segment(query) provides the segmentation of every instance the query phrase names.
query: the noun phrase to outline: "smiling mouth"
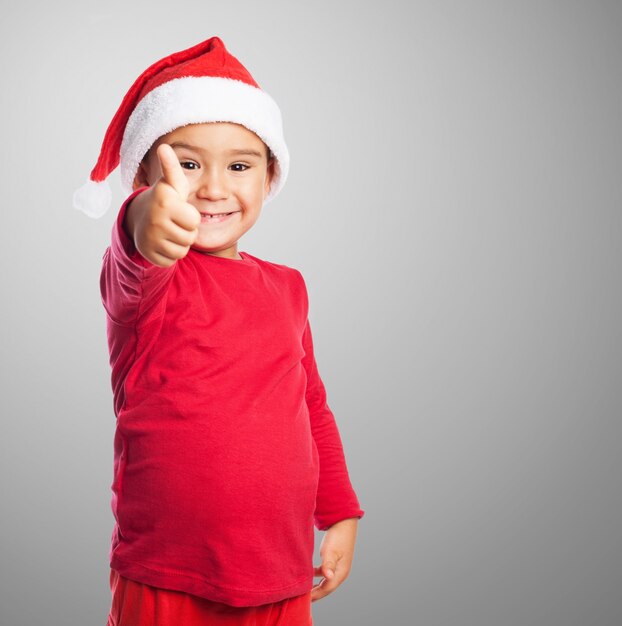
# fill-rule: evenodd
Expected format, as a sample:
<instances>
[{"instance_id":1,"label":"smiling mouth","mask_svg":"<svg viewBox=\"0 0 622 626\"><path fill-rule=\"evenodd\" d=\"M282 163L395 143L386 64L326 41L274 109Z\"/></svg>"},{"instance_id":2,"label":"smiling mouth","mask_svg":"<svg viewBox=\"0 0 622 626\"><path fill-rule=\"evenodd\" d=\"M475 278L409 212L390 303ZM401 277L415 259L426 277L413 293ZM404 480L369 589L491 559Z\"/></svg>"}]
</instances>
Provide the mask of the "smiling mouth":
<instances>
[{"instance_id":1,"label":"smiling mouth","mask_svg":"<svg viewBox=\"0 0 622 626\"><path fill-rule=\"evenodd\" d=\"M237 210L232 212L220 213L213 214L209 213L201 213L202 222L218 222L223 221L233 214L237 213Z\"/></svg>"}]
</instances>

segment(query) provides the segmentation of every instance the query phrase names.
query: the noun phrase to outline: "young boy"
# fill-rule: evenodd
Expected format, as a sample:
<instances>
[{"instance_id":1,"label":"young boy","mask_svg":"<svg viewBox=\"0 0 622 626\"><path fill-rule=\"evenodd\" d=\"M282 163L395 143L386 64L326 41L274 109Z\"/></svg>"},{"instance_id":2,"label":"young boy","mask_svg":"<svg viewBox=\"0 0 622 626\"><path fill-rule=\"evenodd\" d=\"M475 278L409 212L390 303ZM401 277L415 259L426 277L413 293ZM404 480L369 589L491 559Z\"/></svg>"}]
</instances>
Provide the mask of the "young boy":
<instances>
[{"instance_id":1,"label":"young boy","mask_svg":"<svg viewBox=\"0 0 622 626\"><path fill-rule=\"evenodd\" d=\"M299 271L238 250L238 241L257 221L264 203L276 195L286 180L289 163L278 107L216 37L156 62L135 81L109 127L91 181L74 195L74 204L91 216L102 214L110 197L102 182L119 163L123 182L130 193L120 209L103 263L100 288L106 310L116 421L112 509L116 520L110 554L112 603L108 626L178 626L229 624L307 626L312 623L310 604L334 591L349 576L359 518L364 515L350 482L339 434L314 357L305 283ZM313 525L325 531L320 550L322 563L313 567Z\"/></svg>"}]
</instances>

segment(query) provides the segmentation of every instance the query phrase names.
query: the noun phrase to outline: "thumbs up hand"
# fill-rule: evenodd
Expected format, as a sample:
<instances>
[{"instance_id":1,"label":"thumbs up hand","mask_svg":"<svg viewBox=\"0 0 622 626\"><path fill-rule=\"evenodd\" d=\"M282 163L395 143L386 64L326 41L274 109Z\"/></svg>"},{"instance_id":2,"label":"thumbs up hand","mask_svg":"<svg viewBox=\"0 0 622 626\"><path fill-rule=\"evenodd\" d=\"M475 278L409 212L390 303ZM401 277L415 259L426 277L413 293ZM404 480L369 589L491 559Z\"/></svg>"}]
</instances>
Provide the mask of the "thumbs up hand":
<instances>
[{"instance_id":1,"label":"thumbs up hand","mask_svg":"<svg viewBox=\"0 0 622 626\"><path fill-rule=\"evenodd\" d=\"M167 143L158 145L156 152L162 175L149 189L135 197L128 207L125 219L126 230L133 239L137 249L144 258L156 265L167 268L186 255L196 239L201 219L199 211L187 201L190 189L188 180L173 149Z\"/></svg>"},{"instance_id":2,"label":"thumbs up hand","mask_svg":"<svg viewBox=\"0 0 622 626\"><path fill-rule=\"evenodd\" d=\"M189 192L189 184L177 156L170 145L163 143L158 146L156 152L162 173L161 177L157 184L164 183L164 194L166 191L167 187L171 187L172 191L176 192L183 202L186 202Z\"/></svg>"}]
</instances>

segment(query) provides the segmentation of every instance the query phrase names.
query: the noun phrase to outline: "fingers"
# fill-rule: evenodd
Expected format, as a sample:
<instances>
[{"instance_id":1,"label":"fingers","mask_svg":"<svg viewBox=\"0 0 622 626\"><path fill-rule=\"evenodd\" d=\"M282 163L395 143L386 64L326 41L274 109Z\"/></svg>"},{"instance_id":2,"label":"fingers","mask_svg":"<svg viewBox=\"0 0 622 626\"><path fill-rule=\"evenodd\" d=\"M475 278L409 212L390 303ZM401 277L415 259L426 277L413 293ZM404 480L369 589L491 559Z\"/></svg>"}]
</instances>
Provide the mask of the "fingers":
<instances>
[{"instance_id":1,"label":"fingers","mask_svg":"<svg viewBox=\"0 0 622 626\"><path fill-rule=\"evenodd\" d=\"M188 181L180 164L177 156L170 145L163 143L158 146L156 153L162 172L162 176L161 180L171 186L179 195L184 202L188 199L189 187Z\"/></svg>"},{"instance_id":2,"label":"fingers","mask_svg":"<svg viewBox=\"0 0 622 626\"><path fill-rule=\"evenodd\" d=\"M147 258L153 263L164 267L168 267L178 260L185 257L189 251L189 246L185 246L175 242L167 240L162 240L159 245L151 250Z\"/></svg>"},{"instance_id":3,"label":"fingers","mask_svg":"<svg viewBox=\"0 0 622 626\"><path fill-rule=\"evenodd\" d=\"M152 263L160 267L169 267L173 265L179 259L176 257L170 257L160 253L156 252L152 252L149 257L144 257Z\"/></svg>"},{"instance_id":4,"label":"fingers","mask_svg":"<svg viewBox=\"0 0 622 626\"><path fill-rule=\"evenodd\" d=\"M175 210L171 212L170 217L171 222L175 225L186 231L196 232L201 222L201 215L197 208L191 204L186 202Z\"/></svg>"},{"instance_id":5,"label":"fingers","mask_svg":"<svg viewBox=\"0 0 622 626\"><path fill-rule=\"evenodd\" d=\"M143 257L155 264L165 267L172 265L175 261L185 257L198 236L198 228L187 229L177 224L169 217L148 223L147 228L138 228L135 240L135 245ZM198 217L200 223L200 214L191 206L192 212Z\"/></svg>"},{"instance_id":6,"label":"fingers","mask_svg":"<svg viewBox=\"0 0 622 626\"><path fill-rule=\"evenodd\" d=\"M322 565L314 568L314 577L323 576L322 580L311 589L311 601L314 602L325 597L337 589L345 580L350 572L338 561L328 560L322 563Z\"/></svg>"},{"instance_id":7,"label":"fingers","mask_svg":"<svg viewBox=\"0 0 622 626\"><path fill-rule=\"evenodd\" d=\"M314 568L314 576L323 576L329 579L334 577L337 566L337 560L325 560L321 565Z\"/></svg>"},{"instance_id":8,"label":"fingers","mask_svg":"<svg viewBox=\"0 0 622 626\"><path fill-rule=\"evenodd\" d=\"M179 246L188 247L194 244L198 233L198 229L193 229L181 227L174 223L173 223L168 226L167 231L163 236L163 241L168 241Z\"/></svg>"}]
</instances>

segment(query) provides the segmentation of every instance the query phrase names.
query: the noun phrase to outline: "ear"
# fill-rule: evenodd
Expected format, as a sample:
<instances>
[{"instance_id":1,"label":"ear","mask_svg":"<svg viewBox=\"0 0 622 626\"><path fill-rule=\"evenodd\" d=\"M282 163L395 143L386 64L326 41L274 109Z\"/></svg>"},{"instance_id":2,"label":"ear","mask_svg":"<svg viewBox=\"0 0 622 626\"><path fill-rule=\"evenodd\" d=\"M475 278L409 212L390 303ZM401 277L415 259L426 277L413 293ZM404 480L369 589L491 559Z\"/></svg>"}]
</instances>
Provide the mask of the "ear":
<instances>
[{"instance_id":1,"label":"ear","mask_svg":"<svg viewBox=\"0 0 622 626\"><path fill-rule=\"evenodd\" d=\"M267 170L264 187L264 199L269 192L272 181L275 175L276 159L272 156L269 160L267 166Z\"/></svg>"},{"instance_id":2,"label":"ear","mask_svg":"<svg viewBox=\"0 0 622 626\"><path fill-rule=\"evenodd\" d=\"M133 190L146 186L150 186L148 179L148 174L145 166L144 161L141 161L133 182Z\"/></svg>"}]
</instances>

